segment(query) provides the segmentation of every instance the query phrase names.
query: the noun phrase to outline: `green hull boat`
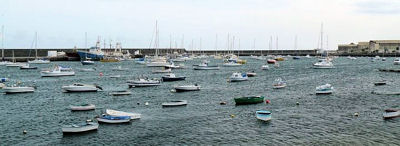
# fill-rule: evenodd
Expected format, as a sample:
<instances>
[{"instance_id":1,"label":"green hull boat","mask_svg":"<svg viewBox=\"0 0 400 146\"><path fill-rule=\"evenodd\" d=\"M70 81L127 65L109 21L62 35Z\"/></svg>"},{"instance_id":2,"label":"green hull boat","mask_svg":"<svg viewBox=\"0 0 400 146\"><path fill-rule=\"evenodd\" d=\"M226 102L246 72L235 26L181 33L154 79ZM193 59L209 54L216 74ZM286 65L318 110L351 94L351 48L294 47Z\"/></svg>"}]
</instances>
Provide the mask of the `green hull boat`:
<instances>
[{"instance_id":1,"label":"green hull boat","mask_svg":"<svg viewBox=\"0 0 400 146\"><path fill-rule=\"evenodd\" d=\"M234 98L236 105L252 104L261 103L264 101L264 96L251 96L247 97L244 97Z\"/></svg>"}]
</instances>

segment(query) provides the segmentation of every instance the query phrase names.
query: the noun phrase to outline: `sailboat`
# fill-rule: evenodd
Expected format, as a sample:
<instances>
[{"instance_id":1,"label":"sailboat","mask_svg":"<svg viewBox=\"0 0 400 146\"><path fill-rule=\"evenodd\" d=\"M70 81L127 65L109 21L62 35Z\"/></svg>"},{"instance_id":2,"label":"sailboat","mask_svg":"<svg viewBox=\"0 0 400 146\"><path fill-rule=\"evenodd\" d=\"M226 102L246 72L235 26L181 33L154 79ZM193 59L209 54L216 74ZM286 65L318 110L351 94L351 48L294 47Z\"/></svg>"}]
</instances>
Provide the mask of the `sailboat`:
<instances>
[{"instance_id":1,"label":"sailboat","mask_svg":"<svg viewBox=\"0 0 400 146\"><path fill-rule=\"evenodd\" d=\"M28 63L33 64L46 64L50 63L50 60L38 59L37 50L37 42L38 40L37 33L35 33L35 60L29 61L28 62Z\"/></svg>"},{"instance_id":2,"label":"sailboat","mask_svg":"<svg viewBox=\"0 0 400 146\"><path fill-rule=\"evenodd\" d=\"M4 58L4 24L2 27L1 37L2 39L2 62L1 60L0 65L5 65L11 62L7 61L5 61Z\"/></svg>"},{"instance_id":3,"label":"sailboat","mask_svg":"<svg viewBox=\"0 0 400 146\"><path fill-rule=\"evenodd\" d=\"M328 54L327 52L326 58L320 59L319 58L318 62L314 63L313 66L314 69L329 69L334 68L334 66L330 59L328 58ZM320 39L321 43L320 50L324 51L323 50L323 24L321 24L321 37L320 35L321 39L320 37L321 41Z\"/></svg>"},{"instance_id":4,"label":"sailboat","mask_svg":"<svg viewBox=\"0 0 400 146\"><path fill-rule=\"evenodd\" d=\"M154 48L156 49L154 58L152 59L150 59L152 60L145 65L148 67L163 67L167 65L168 65L168 64L165 58L159 57L158 55L159 49L158 51L159 39L159 34L157 20L156 22L155 33ZM151 47L151 42L150 45Z\"/></svg>"}]
</instances>

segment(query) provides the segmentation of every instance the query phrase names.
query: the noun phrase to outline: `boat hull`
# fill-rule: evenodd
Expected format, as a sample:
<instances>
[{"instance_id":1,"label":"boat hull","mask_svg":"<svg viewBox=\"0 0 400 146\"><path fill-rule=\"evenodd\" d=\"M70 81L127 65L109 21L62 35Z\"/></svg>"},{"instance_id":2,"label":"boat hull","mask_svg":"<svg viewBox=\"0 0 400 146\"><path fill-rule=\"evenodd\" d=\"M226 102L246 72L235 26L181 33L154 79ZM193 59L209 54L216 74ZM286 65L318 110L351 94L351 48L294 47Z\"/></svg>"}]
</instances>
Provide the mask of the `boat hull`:
<instances>
[{"instance_id":1,"label":"boat hull","mask_svg":"<svg viewBox=\"0 0 400 146\"><path fill-rule=\"evenodd\" d=\"M181 101L176 101L170 102L162 103L162 107L173 107L182 106L186 106L187 105L187 101L185 100L179 100Z\"/></svg>"},{"instance_id":2,"label":"boat hull","mask_svg":"<svg viewBox=\"0 0 400 146\"><path fill-rule=\"evenodd\" d=\"M42 70L41 75L41 77L53 77L68 76L74 76L75 74L75 72L65 72L53 73L44 71L44 73Z\"/></svg>"},{"instance_id":3,"label":"boat hull","mask_svg":"<svg viewBox=\"0 0 400 146\"><path fill-rule=\"evenodd\" d=\"M101 118L97 118L97 121L103 123L114 124L125 123L129 123L130 121L130 119L116 120L112 120Z\"/></svg>"},{"instance_id":4,"label":"boat hull","mask_svg":"<svg viewBox=\"0 0 400 146\"><path fill-rule=\"evenodd\" d=\"M79 127L64 127L63 126L62 131L64 134L73 133L80 133L84 132L93 131L98 129L99 124L95 123L92 124L87 126Z\"/></svg>"},{"instance_id":5,"label":"boat hull","mask_svg":"<svg viewBox=\"0 0 400 146\"><path fill-rule=\"evenodd\" d=\"M162 77L162 79L164 82L177 81L185 80L186 77Z\"/></svg>"},{"instance_id":6,"label":"boat hull","mask_svg":"<svg viewBox=\"0 0 400 146\"><path fill-rule=\"evenodd\" d=\"M240 105L253 104L262 103L264 101L264 97L262 96L257 96L253 97L246 97L234 98L234 100L236 104L236 105Z\"/></svg>"},{"instance_id":7,"label":"boat hull","mask_svg":"<svg viewBox=\"0 0 400 146\"><path fill-rule=\"evenodd\" d=\"M387 112L383 113L383 118L386 119L390 119L400 117L400 111L395 111L397 112Z\"/></svg>"},{"instance_id":8,"label":"boat hull","mask_svg":"<svg viewBox=\"0 0 400 146\"><path fill-rule=\"evenodd\" d=\"M95 110L95 105L91 104L90 104L86 106L75 106L71 105L70 108L72 111L82 111Z\"/></svg>"},{"instance_id":9,"label":"boat hull","mask_svg":"<svg viewBox=\"0 0 400 146\"><path fill-rule=\"evenodd\" d=\"M198 86L195 86L191 87L175 87L175 91L178 92L182 92L195 91L199 91L200 89L200 87Z\"/></svg>"},{"instance_id":10,"label":"boat hull","mask_svg":"<svg viewBox=\"0 0 400 146\"><path fill-rule=\"evenodd\" d=\"M84 51L77 51L77 52L81 59L82 58L91 58L91 60L94 60L99 61L99 60L104 58L104 55L99 54L95 54Z\"/></svg>"},{"instance_id":11,"label":"boat hull","mask_svg":"<svg viewBox=\"0 0 400 146\"><path fill-rule=\"evenodd\" d=\"M32 87L4 87L3 90L4 93L8 94L23 93L30 93L34 92L34 88Z\"/></svg>"},{"instance_id":12,"label":"boat hull","mask_svg":"<svg viewBox=\"0 0 400 146\"><path fill-rule=\"evenodd\" d=\"M98 90L98 88L94 87L73 87L65 86L61 88L66 92L97 92Z\"/></svg>"}]
</instances>

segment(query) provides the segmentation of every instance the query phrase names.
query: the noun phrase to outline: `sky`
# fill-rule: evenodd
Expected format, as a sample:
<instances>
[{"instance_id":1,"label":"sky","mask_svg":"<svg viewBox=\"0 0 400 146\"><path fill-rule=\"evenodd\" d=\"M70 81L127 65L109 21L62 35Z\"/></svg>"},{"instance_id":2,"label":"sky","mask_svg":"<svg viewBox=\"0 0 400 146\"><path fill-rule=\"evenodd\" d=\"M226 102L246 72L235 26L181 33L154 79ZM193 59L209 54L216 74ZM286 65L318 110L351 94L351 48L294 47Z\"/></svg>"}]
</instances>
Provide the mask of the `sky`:
<instances>
[{"instance_id":1,"label":"sky","mask_svg":"<svg viewBox=\"0 0 400 146\"><path fill-rule=\"evenodd\" d=\"M1 36L4 41L4 48L34 48L35 31L38 35L37 48L71 48L75 46L79 48L93 46L99 37L106 45L121 42L123 48L145 48L154 47L150 43L154 35L155 25L157 20L159 33L159 47L184 47L188 49L204 50L217 49L227 49L229 44L229 49L314 49L318 47L321 31L321 24L323 24L323 49L331 50L336 49L338 44L347 44L353 42L384 39L400 39L400 31L398 27L400 23L400 0L394 0L247 0L83 0L0 0L0 25L4 26L4 32Z\"/></svg>"}]
</instances>

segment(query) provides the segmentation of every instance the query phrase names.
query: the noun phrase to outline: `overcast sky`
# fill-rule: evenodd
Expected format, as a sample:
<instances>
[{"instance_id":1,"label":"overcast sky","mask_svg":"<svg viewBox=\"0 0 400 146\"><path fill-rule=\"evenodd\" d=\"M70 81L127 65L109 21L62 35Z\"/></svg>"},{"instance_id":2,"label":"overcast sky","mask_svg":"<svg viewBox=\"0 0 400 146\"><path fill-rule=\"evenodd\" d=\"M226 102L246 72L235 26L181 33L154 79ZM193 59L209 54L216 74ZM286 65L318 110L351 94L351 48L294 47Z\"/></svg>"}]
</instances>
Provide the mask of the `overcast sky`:
<instances>
[{"instance_id":1,"label":"overcast sky","mask_svg":"<svg viewBox=\"0 0 400 146\"><path fill-rule=\"evenodd\" d=\"M273 49L276 49L276 40L278 36L278 49L293 49L295 45L295 36L297 35L298 49L312 49L317 47L322 23L324 32L324 49L337 49L338 44L379 39L400 39L400 1L396 0L0 0L0 24L5 26L5 48L31 48L36 32L38 33L38 48L60 48L85 47L85 31L88 35L88 46L93 46L98 37L114 42L121 42L123 47L134 47L145 48L149 47L157 19L160 37L160 47L169 47L171 38L173 46L182 47L182 38L184 38L184 48L192 49L192 39L194 48L199 48L201 39L201 49L214 49L216 45L216 35L218 35L217 47L221 49L227 48L228 33L231 38L235 35L235 48L239 48L239 38L240 40L240 49L252 49L255 41L255 49L268 49L270 37L273 36Z\"/></svg>"}]
</instances>

